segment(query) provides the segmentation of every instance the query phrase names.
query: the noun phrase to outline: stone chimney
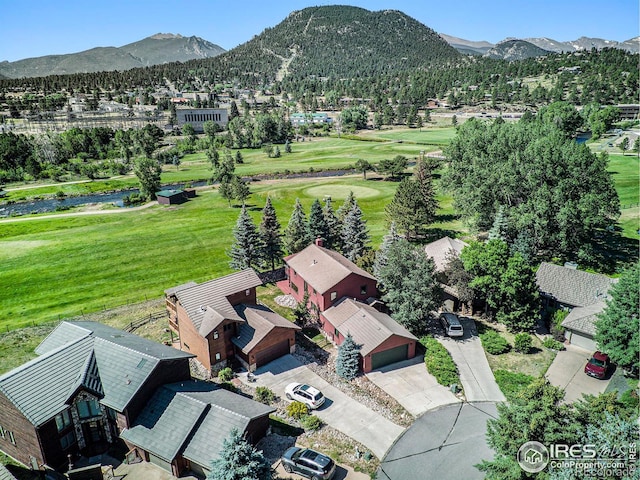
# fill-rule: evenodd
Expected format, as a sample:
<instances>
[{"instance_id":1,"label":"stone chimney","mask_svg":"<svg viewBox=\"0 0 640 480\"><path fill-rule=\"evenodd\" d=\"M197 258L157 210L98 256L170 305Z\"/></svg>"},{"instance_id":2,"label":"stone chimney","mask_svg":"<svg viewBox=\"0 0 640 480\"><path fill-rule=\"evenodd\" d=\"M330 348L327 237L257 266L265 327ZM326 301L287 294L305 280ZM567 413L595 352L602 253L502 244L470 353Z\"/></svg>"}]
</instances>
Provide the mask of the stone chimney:
<instances>
[{"instance_id":1,"label":"stone chimney","mask_svg":"<svg viewBox=\"0 0 640 480\"><path fill-rule=\"evenodd\" d=\"M324 247L324 241L321 237L317 237L315 240L315 245L319 246L320 247Z\"/></svg>"}]
</instances>

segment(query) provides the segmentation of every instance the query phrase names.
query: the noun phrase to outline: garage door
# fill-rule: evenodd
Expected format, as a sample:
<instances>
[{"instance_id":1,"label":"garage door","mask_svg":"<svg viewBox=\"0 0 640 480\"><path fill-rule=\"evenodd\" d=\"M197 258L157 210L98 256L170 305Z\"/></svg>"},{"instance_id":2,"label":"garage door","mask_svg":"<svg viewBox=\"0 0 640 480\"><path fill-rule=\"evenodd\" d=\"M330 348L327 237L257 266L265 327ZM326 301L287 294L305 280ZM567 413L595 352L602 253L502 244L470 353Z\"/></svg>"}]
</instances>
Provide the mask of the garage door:
<instances>
[{"instance_id":1,"label":"garage door","mask_svg":"<svg viewBox=\"0 0 640 480\"><path fill-rule=\"evenodd\" d=\"M597 350L596 344L594 340L590 337L586 335L575 332L571 332L570 343L575 346L582 348L589 351L593 351Z\"/></svg>"},{"instance_id":2,"label":"garage door","mask_svg":"<svg viewBox=\"0 0 640 480\"><path fill-rule=\"evenodd\" d=\"M149 462L166 470L173 474L172 469L172 468L170 463L150 453L149 454Z\"/></svg>"},{"instance_id":3,"label":"garage door","mask_svg":"<svg viewBox=\"0 0 640 480\"><path fill-rule=\"evenodd\" d=\"M406 344L394 348L373 354L371 359L372 365L372 369L380 368L386 365L408 359L407 358L408 352L408 345Z\"/></svg>"},{"instance_id":4,"label":"garage door","mask_svg":"<svg viewBox=\"0 0 640 480\"><path fill-rule=\"evenodd\" d=\"M256 366L259 367L269 362L286 354L290 353L289 346L289 340L285 338L285 340L258 352L257 351L255 355L256 361Z\"/></svg>"}]
</instances>

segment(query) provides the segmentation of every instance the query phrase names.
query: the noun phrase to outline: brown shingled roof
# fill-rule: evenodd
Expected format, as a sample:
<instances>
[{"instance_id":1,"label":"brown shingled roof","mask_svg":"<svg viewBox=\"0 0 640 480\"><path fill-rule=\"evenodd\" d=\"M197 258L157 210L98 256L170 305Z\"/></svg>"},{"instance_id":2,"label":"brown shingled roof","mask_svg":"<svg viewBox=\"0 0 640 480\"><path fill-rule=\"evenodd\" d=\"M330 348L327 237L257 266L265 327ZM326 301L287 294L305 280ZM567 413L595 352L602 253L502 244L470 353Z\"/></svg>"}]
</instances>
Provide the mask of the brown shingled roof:
<instances>
[{"instance_id":1,"label":"brown shingled roof","mask_svg":"<svg viewBox=\"0 0 640 480\"><path fill-rule=\"evenodd\" d=\"M301 251L297 253L285 258L285 262L312 287L321 294L325 293L341 281L353 273L366 278L377 280L373 276L337 252L312 244Z\"/></svg>"}]
</instances>

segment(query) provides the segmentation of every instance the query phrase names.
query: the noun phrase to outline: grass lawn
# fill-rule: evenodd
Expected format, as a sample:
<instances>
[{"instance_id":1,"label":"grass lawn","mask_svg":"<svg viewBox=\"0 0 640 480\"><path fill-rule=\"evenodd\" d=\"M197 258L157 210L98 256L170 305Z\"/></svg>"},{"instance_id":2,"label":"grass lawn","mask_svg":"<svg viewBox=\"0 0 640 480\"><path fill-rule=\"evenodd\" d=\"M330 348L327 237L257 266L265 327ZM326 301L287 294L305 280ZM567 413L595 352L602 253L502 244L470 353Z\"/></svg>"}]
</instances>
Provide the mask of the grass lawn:
<instances>
[{"instance_id":1,"label":"grass lawn","mask_svg":"<svg viewBox=\"0 0 640 480\"><path fill-rule=\"evenodd\" d=\"M456 136L456 127L448 126L446 127L424 127L420 129L414 128L407 128L388 130L367 131L361 134L362 136L380 139L405 142L418 144L424 146L437 146L441 147L449 144L451 140ZM430 149L422 149L428 151Z\"/></svg>"},{"instance_id":2,"label":"grass lawn","mask_svg":"<svg viewBox=\"0 0 640 480\"><path fill-rule=\"evenodd\" d=\"M636 240L638 239L638 230L640 226L640 157L634 154L630 155L614 154L609 154L609 167L608 169L611 173L620 199L621 209L621 214L618 223L622 231L623 236Z\"/></svg>"},{"instance_id":3,"label":"grass lawn","mask_svg":"<svg viewBox=\"0 0 640 480\"><path fill-rule=\"evenodd\" d=\"M239 213L239 208L229 206L214 189L201 191L195 199L180 206L159 206L120 214L38 219L31 221L2 224L0 232L0 262L3 272L0 278L3 301L0 305L0 331L110 309L120 305L161 298L165 289L192 280L200 282L231 272L226 253L233 241L232 230ZM361 176L327 178L274 180L253 183L251 187L254 193L248 203L255 221L259 223L266 197L270 195L282 226L288 221L295 199L299 197L307 212L315 198L331 195L336 209L352 189L355 193L369 226L373 246L377 246L387 229L384 207L393 196L397 183L378 180L363 180Z\"/></svg>"}]
</instances>

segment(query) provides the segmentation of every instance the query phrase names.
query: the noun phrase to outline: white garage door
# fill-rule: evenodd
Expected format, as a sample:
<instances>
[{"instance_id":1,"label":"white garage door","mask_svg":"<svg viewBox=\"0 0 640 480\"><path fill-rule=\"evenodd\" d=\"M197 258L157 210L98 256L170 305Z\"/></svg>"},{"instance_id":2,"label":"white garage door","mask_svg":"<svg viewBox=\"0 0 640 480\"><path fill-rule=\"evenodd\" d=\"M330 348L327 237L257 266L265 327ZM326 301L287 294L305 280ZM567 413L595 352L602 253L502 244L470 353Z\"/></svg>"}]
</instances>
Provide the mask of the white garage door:
<instances>
[{"instance_id":1,"label":"white garage door","mask_svg":"<svg viewBox=\"0 0 640 480\"><path fill-rule=\"evenodd\" d=\"M587 335L577 332L573 332L567 331L568 334L570 334L569 340L572 345L582 348L589 351L593 351L597 350L596 344L593 338Z\"/></svg>"}]
</instances>

